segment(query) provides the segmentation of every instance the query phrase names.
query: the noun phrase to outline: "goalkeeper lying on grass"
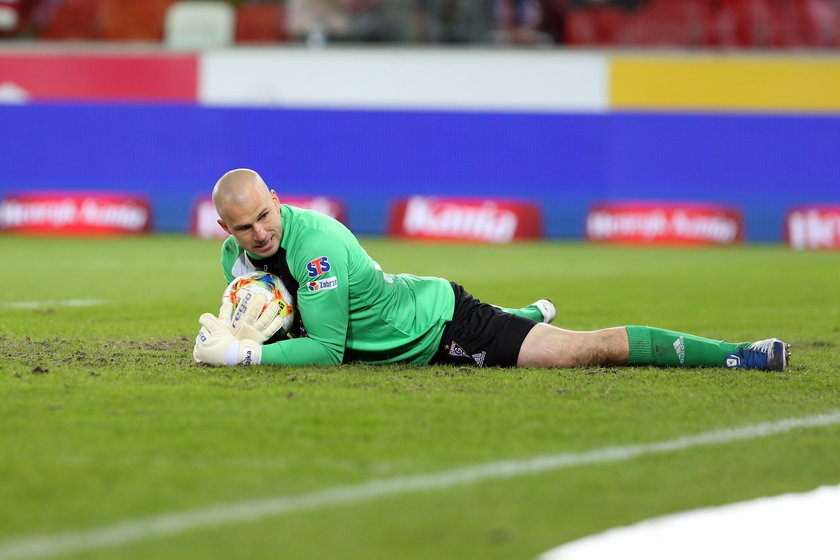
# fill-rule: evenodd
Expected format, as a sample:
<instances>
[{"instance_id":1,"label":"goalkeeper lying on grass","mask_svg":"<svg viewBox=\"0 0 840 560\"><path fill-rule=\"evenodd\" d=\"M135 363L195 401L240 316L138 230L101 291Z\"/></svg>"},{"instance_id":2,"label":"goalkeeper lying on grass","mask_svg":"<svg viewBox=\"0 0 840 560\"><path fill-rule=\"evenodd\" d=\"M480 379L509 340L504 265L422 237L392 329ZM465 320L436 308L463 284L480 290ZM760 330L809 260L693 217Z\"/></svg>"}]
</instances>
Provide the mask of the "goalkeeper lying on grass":
<instances>
[{"instance_id":1,"label":"goalkeeper lying on grass","mask_svg":"<svg viewBox=\"0 0 840 560\"><path fill-rule=\"evenodd\" d=\"M594 331L571 331L548 325L555 316L554 306L546 299L521 309L506 309L479 302L459 285L440 278L386 274L367 254L353 234L340 223L324 215L282 204L256 172L241 168L224 174L214 186L213 197L221 227L230 234L222 249L222 264L227 281L251 271L267 271L279 276L296 299L297 310L307 335L266 344L278 326L271 316L272 308L255 305L240 311L234 328L231 318L238 311L224 305L220 318L206 312L199 319L201 326L194 350L195 361L215 365L258 364L339 364L344 362L442 364L513 367L555 367L631 365L704 366L770 370L786 370L789 356L788 345L774 338L751 343L729 343L646 326L615 327Z\"/></svg>"}]
</instances>

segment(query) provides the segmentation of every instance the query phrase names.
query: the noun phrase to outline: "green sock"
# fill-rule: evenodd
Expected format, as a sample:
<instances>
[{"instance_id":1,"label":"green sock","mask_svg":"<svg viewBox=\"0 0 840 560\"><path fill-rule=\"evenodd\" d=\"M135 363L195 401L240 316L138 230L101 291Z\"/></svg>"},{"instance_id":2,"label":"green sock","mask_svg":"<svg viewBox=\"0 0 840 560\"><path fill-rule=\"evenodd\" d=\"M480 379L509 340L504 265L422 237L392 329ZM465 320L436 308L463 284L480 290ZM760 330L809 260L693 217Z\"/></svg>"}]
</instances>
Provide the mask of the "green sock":
<instances>
[{"instance_id":1,"label":"green sock","mask_svg":"<svg viewBox=\"0 0 840 560\"><path fill-rule=\"evenodd\" d=\"M499 308L506 312L523 317L531 319L538 322L542 322L544 318L541 311L537 306L532 304L522 308L515 308L517 309L503 307L499 306Z\"/></svg>"},{"instance_id":2,"label":"green sock","mask_svg":"<svg viewBox=\"0 0 840 560\"><path fill-rule=\"evenodd\" d=\"M727 356L748 343L730 343L652 327L640 326L626 326L629 340L629 365L683 366L687 367L706 366L723 366Z\"/></svg>"}]
</instances>

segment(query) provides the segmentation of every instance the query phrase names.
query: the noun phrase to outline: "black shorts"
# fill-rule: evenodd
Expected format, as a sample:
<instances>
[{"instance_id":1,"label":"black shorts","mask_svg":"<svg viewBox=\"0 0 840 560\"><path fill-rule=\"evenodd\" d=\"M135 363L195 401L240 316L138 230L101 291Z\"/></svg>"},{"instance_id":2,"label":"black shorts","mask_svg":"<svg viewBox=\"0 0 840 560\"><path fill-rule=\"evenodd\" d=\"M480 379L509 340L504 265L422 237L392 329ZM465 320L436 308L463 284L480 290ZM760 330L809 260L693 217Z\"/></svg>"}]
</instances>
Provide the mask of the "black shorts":
<instances>
[{"instance_id":1,"label":"black shorts","mask_svg":"<svg viewBox=\"0 0 840 560\"><path fill-rule=\"evenodd\" d=\"M492 305L483 303L471 295L462 286L451 282L455 295L455 305L453 318L444 329L439 347L429 364L446 364L485 367L512 367L516 365L521 346L527 335L537 322L530 319L508 313Z\"/></svg>"}]
</instances>

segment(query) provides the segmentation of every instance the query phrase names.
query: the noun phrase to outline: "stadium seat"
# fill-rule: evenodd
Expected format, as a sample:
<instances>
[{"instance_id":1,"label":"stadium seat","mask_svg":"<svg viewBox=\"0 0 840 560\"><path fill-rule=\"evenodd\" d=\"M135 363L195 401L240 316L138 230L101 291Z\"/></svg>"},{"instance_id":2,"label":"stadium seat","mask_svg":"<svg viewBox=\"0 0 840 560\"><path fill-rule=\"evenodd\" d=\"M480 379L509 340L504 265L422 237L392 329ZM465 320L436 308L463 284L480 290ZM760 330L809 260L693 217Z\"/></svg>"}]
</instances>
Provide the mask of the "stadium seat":
<instances>
[{"instance_id":1,"label":"stadium seat","mask_svg":"<svg viewBox=\"0 0 840 560\"><path fill-rule=\"evenodd\" d=\"M22 11L22 7L17 0L12 1L6 0L0 0L0 38L13 37L18 34L23 27L24 19Z\"/></svg>"},{"instance_id":2,"label":"stadium seat","mask_svg":"<svg viewBox=\"0 0 840 560\"><path fill-rule=\"evenodd\" d=\"M722 2L723 10L729 12L729 16L734 19L734 24L729 30L733 35L728 38L729 44L724 46L733 46L749 48L773 48L798 46L800 42L796 17L791 3L774 0L726 0Z\"/></svg>"},{"instance_id":3,"label":"stadium seat","mask_svg":"<svg viewBox=\"0 0 840 560\"><path fill-rule=\"evenodd\" d=\"M652 0L644 8L634 13L621 28L618 37L618 42L623 45L656 46L673 46L677 47L700 46L707 44L706 13L709 5L704 0L686 0L679 2L664 0Z\"/></svg>"},{"instance_id":4,"label":"stadium seat","mask_svg":"<svg viewBox=\"0 0 840 560\"><path fill-rule=\"evenodd\" d=\"M829 0L803 0L799 5L799 17L801 25L803 42L804 46L820 48L835 48L840 47L840 4Z\"/></svg>"},{"instance_id":5,"label":"stadium seat","mask_svg":"<svg viewBox=\"0 0 840 560\"><path fill-rule=\"evenodd\" d=\"M39 34L40 39L53 40L91 40L100 38L101 34L98 7L98 0L65 0L57 5L54 12L50 16L44 27Z\"/></svg>"},{"instance_id":6,"label":"stadium seat","mask_svg":"<svg viewBox=\"0 0 840 560\"><path fill-rule=\"evenodd\" d=\"M600 7L590 8L572 8L568 13L566 21L566 39L569 44L576 45L598 45L602 46L615 44L620 30L626 23L629 16L622 9L610 7Z\"/></svg>"},{"instance_id":7,"label":"stadium seat","mask_svg":"<svg viewBox=\"0 0 840 560\"><path fill-rule=\"evenodd\" d=\"M707 12L705 21L706 37L706 46L715 47L730 48L737 47L736 27L737 23L735 13L733 9L721 2L719 5Z\"/></svg>"},{"instance_id":8,"label":"stadium seat","mask_svg":"<svg viewBox=\"0 0 840 560\"><path fill-rule=\"evenodd\" d=\"M805 30L802 24L801 10L799 10L797 5L803 2L780 2L777 0L770 1L772 16L772 42L770 46L780 48L799 48L807 45L806 41Z\"/></svg>"},{"instance_id":9,"label":"stadium seat","mask_svg":"<svg viewBox=\"0 0 840 560\"><path fill-rule=\"evenodd\" d=\"M235 41L240 42L285 42L289 40L286 30L284 7L280 4L275 2L244 3L237 7Z\"/></svg>"},{"instance_id":10,"label":"stadium seat","mask_svg":"<svg viewBox=\"0 0 840 560\"><path fill-rule=\"evenodd\" d=\"M784 49L789 48L840 48L840 0L647 0L637 10L629 11L606 7L568 7L566 26L567 42L572 45L597 45L701 47Z\"/></svg>"},{"instance_id":11,"label":"stadium seat","mask_svg":"<svg viewBox=\"0 0 840 560\"><path fill-rule=\"evenodd\" d=\"M99 0L102 35L102 39L114 41L149 41L160 42L163 38L163 24L166 11L175 0Z\"/></svg>"},{"instance_id":12,"label":"stadium seat","mask_svg":"<svg viewBox=\"0 0 840 560\"><path fill-rule=\"evenodd\" d=\"M181 0L171 4L165 13L164 41L167 46L177 48L204 48L223 47L232 44L234 38L235 16L235 11L232 5L224 1L185 1Z\"/></svg>"}]
</instances>

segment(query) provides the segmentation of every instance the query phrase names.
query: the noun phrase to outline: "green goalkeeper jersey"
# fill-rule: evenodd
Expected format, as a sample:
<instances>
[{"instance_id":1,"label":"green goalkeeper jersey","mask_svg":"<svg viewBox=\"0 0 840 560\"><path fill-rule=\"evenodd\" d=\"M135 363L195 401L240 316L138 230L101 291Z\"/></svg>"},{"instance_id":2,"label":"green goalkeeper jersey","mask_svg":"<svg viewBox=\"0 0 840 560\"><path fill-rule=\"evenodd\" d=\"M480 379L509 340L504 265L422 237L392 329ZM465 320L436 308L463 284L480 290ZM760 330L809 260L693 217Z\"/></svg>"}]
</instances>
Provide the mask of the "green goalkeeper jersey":
<instances>
[{"instance_id":1,"label":"green goalkeeper jersey","mask_svg":"<svg viewBox=\"0 0 840 560\"><path fill-rule=\"evenodd\" d=\"M368 255L351 232L339 222L322 214L281 204L282 236L279 252L272 257L261 259L243 250L231 235L222 247L222 265L227 281L247 272L263 270L277 274L296 296L297 311L305 329L306 336L284 340L264 345L261 364L318 364L329 365L357 361L369 363L405 362L417 364L427 364L436 351L445 324L452 319L454 308L454 293L449 282L441 278L385 273Z\"/></svg>"}]
</instances>

